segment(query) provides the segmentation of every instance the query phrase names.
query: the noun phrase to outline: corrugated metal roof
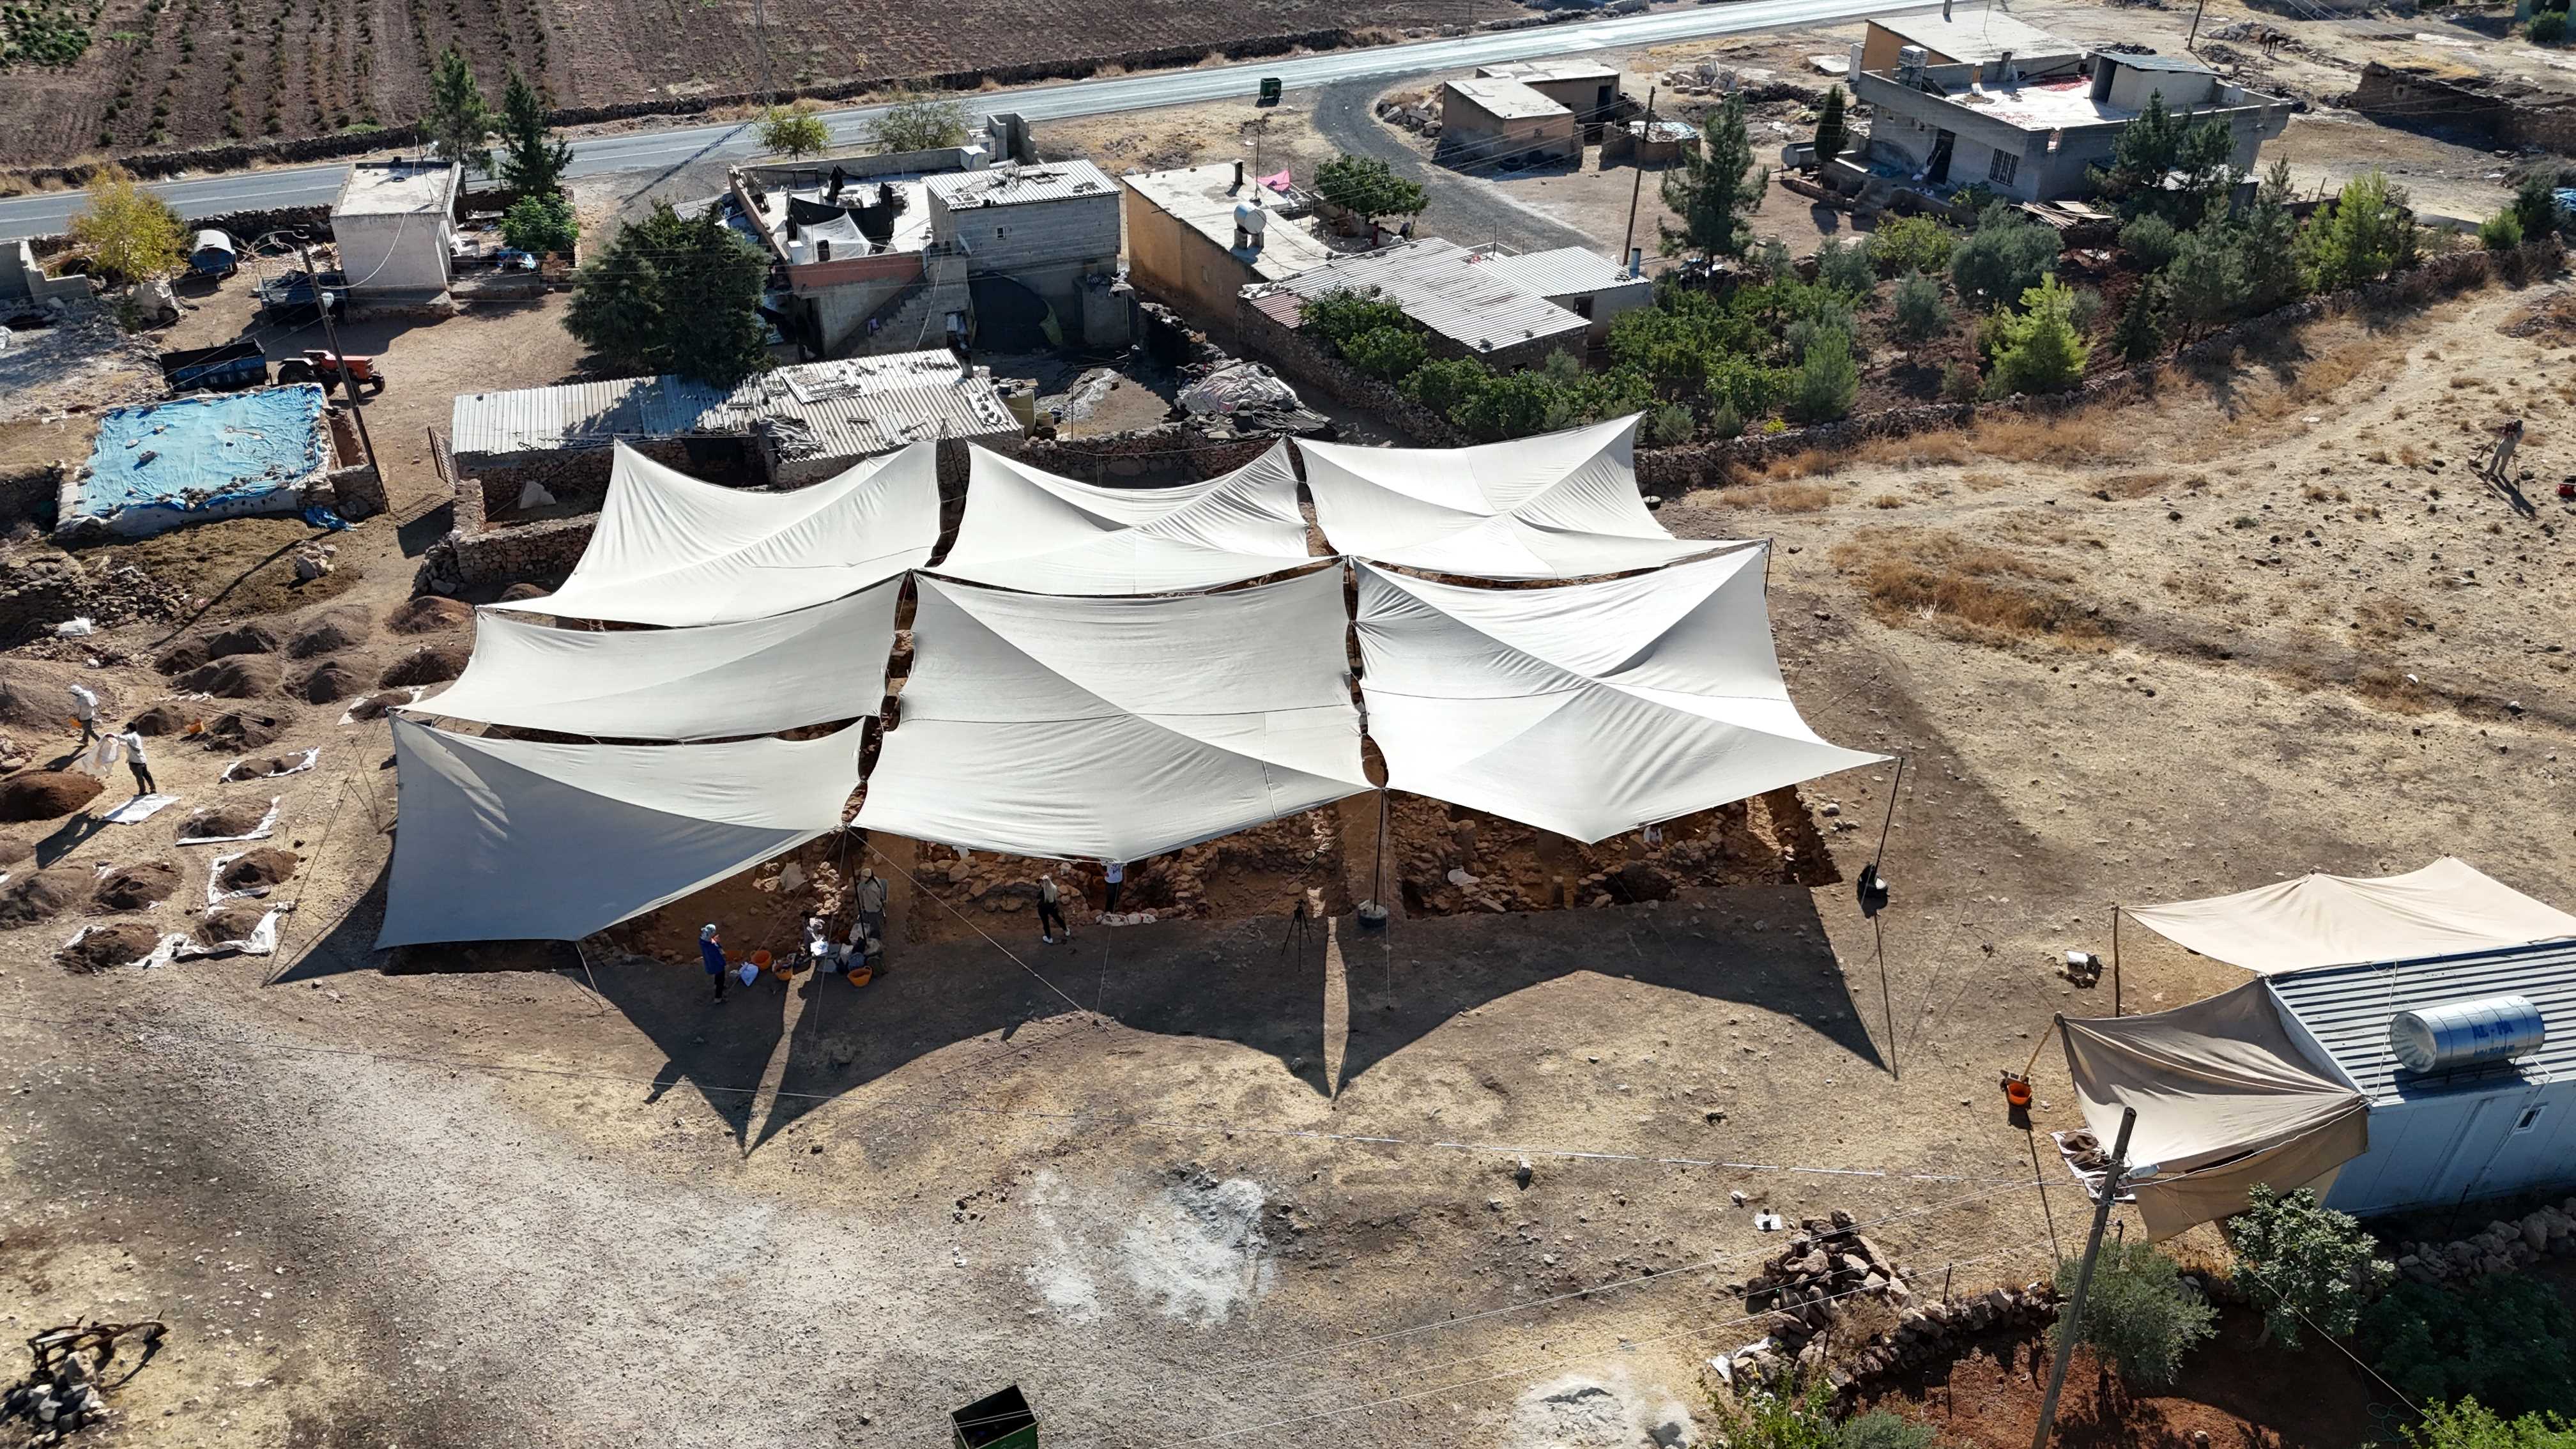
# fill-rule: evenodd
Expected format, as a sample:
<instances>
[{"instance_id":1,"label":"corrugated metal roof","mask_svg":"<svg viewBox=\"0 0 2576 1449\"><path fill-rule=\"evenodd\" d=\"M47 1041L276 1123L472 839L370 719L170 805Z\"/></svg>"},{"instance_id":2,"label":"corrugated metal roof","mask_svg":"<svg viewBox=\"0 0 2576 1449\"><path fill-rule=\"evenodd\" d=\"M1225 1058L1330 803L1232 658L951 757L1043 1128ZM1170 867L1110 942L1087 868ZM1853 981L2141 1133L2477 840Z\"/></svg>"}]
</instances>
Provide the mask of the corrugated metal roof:
<instances>
[{"instance_id":1,"label":"corrugated metal roof","mask_svg":"<svg viewBox=\"0 0 2576 1449\"><path fill-rule=\"evenodd\" d=\"M2268 984L2285 1009L2313 1034L2336 1062L2377 1105L2448 1093L2489 1089L2501 1082L2563 1078L2576 1070L2576 942L2563 941L2448 957L2342 966L2271 977ZM2387 1044L2389 1020L2399 1011L2504 994L2524 995L2541 1009L2550 1033L2542 1050L2515 1062L2420 1077L2400 1069Z\"/></svg>"},{"instance_id":2,"label":"corrugated metal roof","mask_svg":"<svg viewBox=\"0 0 2576 1449\"><path fill-rule=\"evenodd\" d=\"M1340 290L1378 290L1423 326L1477 352L1513 346L1535 338L1580 333L1589 324L1573 312L1525 292L1509 278L1493 272L1484 260L1444 239L1425 238L1330 262L1275 285L1309 300Z\"/></svg>"},{"instance_id":3,"label":"corrugated metal roof","mask_svg":"<svg viewBox=\"0 0 2576 1449\"><path fill-rule=\"evenodd\" d=\"M1500 275L1533 296L1551 298L1643 285L1642 279L1629 276L1617 262L1580 246L1538 252L1487 257L1480 265L1493 274Z\"/></svg>"},{"instance_id":4,"label":"corrugated metal roof","mask_svg":"<svg viewBox=\"0 0 2576 1449\"><path fill-rule=\"evenodd\" d=\"M451 445L458 454L500 454L606 446L610 441L771 432L785 457L856 457L882 453L923 438L983 436L1015 430L1017 425L993 385L941 349L794 365L763 373L728 391L674 376L646 377L457 396L452 410Z\"/></svg>"},{"instance_id":5,"label":"corrugated metal roof","mask_svg":"<svg viewBox=\"0 0 2576 1449\"><path fill-rule=\"evenodd\" d=\"M1086 159L1034 165L1008 164L977 170L929 176L922 184L952 210L1027 204L1102 195L1116 197L1117 191L1112 179Z\"/></svg>"},{"instance_id":6,"label":"corrugated metal roof","mask_svg":"<svg viewBox=\"0 0 2576 1449\"><path fill-rule=\"evenodd\" d=\"M1505 79L1479 79L1446 82L1449 94L1463 97L1496 118L1508 120L1545 118L1572 115L1568 108L1541 92L1517 80Z\"/></svg>"}]
</instances>

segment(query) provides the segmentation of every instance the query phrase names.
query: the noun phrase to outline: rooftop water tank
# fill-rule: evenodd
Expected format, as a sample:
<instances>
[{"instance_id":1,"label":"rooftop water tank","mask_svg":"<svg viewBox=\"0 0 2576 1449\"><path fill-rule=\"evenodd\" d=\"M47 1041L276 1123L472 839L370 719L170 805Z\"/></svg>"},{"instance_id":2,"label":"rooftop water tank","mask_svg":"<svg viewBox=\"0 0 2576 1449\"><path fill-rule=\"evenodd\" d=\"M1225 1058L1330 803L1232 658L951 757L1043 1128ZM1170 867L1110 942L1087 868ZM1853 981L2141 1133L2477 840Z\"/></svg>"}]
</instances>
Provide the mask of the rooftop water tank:
<instances>
[{"instance_id":1,"label":"rooftop water tank","mask_svg":"<svg viewBox=\"0 0 2576 1449\"><path fill-rule=\"evenodd\" d=\"M1234 222L1238 228L1256 238L1262 235L1266 228L1267 216L1264 210L1250 201L1238 203L1234 210Z\"/></svg>"},{"instance_id":2,"label":"rooftop water tank","mask_svg":"<svg viewBox=\"0 0 2576 1449\"><path fill-rule=\"evenodd\" d=\"M2397 1013L2389 1022L2389 1048L2400 1065L2409 1072L2428 1073L2515 1059L2541 1049L2547 1038L2546 1021L2536 1004L2520 995L2498 995Z\"/></svg>"}]
</instances>

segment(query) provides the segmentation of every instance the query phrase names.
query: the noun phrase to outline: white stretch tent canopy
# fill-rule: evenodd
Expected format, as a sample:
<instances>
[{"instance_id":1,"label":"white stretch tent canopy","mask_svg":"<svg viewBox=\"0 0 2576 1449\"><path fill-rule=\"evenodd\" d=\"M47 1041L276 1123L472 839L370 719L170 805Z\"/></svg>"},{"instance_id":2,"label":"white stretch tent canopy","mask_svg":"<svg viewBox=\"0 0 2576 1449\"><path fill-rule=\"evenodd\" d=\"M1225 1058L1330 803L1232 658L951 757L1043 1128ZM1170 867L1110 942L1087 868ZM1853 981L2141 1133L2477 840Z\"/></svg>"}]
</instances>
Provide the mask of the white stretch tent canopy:
<instances>
[{"instance_id":1,"label":"white stretch tent canopy","mask_svg":"<svg viewBox=\"0 0 2576 1449\"><path fill-rule=\"evenodd\" d=\"M1450 449L1397 449L1299 442L1319 525L1334 550L1396 566L1441 573L1508 579L1563 579L1647 569L1729 545L1719 541L1674 539L1645 507L1634 475L1633 437L1640 418L1633 416L1573 430L1490 445Z\"/></svg>"},{"instance_id":2,"label":"white stretch tent canopy","mask_svg":"<svg viewBox=\"0 0 2576 1449\"><path fill-rule=\"evenodd\" d=\"M913 664L898 700L900 724L886 736L857 823L862 827L958 847L1050 858L1131 859L1176 849L1370 789L1361 764L1359 719L1350 697L1340 570L1323 570L1225 593L1145 598L1073 598L1005 592L919 574Z\"/></svg>"},{"instance_id":3,"label":"white stretch tent canopy","mask_svg":"<svg viewBox=\"0 0 2576 1449\"><path fill-rule=\"evenodd\" d=\"M797 610L867 588L926 562L940 534L935 445L925 441L865 462L823 482L789 493L750 492L698 481L618 444L596 531L563 588L547 597L492 606L552 616L676 626L742 621Z\"/></svg>"},{"instance_id":4,"label":"white stretch tent canopy","mask_svg":"<svg viewBox=\"0 0 2576 1449\"><path fill-rule=\"evenodd\" d=\"M1762 545L1742 545L1725 554L1630 578L1542 589L1495 590L1431 583L1359 564L1358 626L1369 731L1386 759L1389 786L1499 815L1587 842L1885 758L1828 744L1808 729L1789 697L1770 638Z\"/></svg>"},{"instance_id":5,"label":"white stretch tent canopy","mask_svg":"<svg viewBox=\"0 0 2576 1449\"><path fill-rule=\"evenodd\" d=\"M2163 905L2125 908L2128 916L2195 952L2266 975L2370 961L2422 959L2576 937L2576 918L2520 893L2453 857L2444 857L2421 869L2392 877L2356 878L2315 874L2226 896Z\"/></svg>"},{"instance_id":6,"label":"white stretch tent canopy","mask_svg":"<svg viewBox=\"0 0 2576 1449\"><path fill-rule=\"evenodd\" d=\"M393 725L401 796L388 904L377 947L450 940L575 939L672 901L836 828L857 780L860 724L812 741L755 740L723 744L651 746L540 743L459 737L398 716Z\"/></svg>"},{"instance_id":7,"label":"white stretch tent canopy","mask_svg":"<svg viewBox=\"0 0 2576 1449\"><path fill-rule=\"evenodd\" d=\"M939 572L970 581L1034 592L1073 595L1134 595L1211 588L1299 567L1310 561L1288 446L1283 440L1245 466L1204 482L1165 488L1103 488L1056 476L978 447L970 448L970 483L960 532Z\"/></svg>"},{"instance_id":8,"label":"white stretch tent canopy","mask_svg":"<svg viewBox=\"0 0 2576 1449\"><path fill-rule=\"evenodd\" d=\"M2322 1197L2340 1166L2368 1148L2367 1097L2311 1063L2289 1035L2263 982L2251 981L2232 991L2169 1011L2140 1016L2060 1021L2068 1063L2085 1120L2106 1151L2116 1140L2123 1106L2138 1110L2128 1160L2157 1165L2158 1174L2135 1188L2139 1209L2151 1236L2157 1239L2244 1210L2250 1188L2266 1184L2281 1192L2312 1185Z\"/></svg>"},{"instance_id":9,"label":"white stretch tent canopy","mask_svg":"<svg viewBox=\"0 0 2576 1449\"><path fill-rule=\"evenodd\" d=\"M470 661L454 686L406 710L416 716L466 720L595 737L685 740L761 735L818 723L874 715L882 705L901 583L898 577L836 601L772 618L678 629L591 631L546 627L485 610L480 616Z\"/></svg>"}]
</instances>

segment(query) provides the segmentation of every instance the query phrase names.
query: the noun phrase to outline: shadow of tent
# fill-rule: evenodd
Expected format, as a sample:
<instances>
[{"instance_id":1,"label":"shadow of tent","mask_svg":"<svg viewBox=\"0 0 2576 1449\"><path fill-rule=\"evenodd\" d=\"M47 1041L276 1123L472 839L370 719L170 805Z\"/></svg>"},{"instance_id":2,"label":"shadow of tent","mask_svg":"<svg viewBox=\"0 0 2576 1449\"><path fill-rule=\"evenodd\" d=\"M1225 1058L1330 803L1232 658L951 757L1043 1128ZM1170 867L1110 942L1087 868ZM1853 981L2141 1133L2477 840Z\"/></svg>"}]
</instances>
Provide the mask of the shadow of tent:
<instances>
[{"instance_id":1,"label":"shadow of tent","mask_svg":"<svg viewBox=\"0 0 2576 1449\"><path fill-rule=\"evenodd\" d=\"M1321 1096L1330 1090L1323 1073L1324 954L1320 926L1302 954L1284 948L1285 918L1256 918L1223 923L1171 922L1139 927L1081 926L1073 944L1050 946L1015 936L1002 944L1087 1009L1105 999L1106 1013L1135 1031L1233 1041L1278 1059ZM837 1096L893 1071L937 1047L994 1034L1007 1041L1025 1023L1072 1013L1068 1002L986 940L895 947L890 973L860 989L837 977L820 982L786 1064L779 1091L759 1134L760 1143ZM972 1094L979 1084L968 1077L912 1104L925 1108Z\"/></svg>"},{"instance_id":2,"label":"shadow of tent","mask_svg":"<svg viewBox=\"0 0 2576 1449\"><path fill-rule=\"evenodd\" d=\"M746 1156L755 1144L750 1135L759 1086L786 1033L788 998L778 985L766 978L748 986L731 981L723 1004L712 1002L712 982L700 964L677 965L640 958L593 959L589 979L595 979L600 993L662 1052L665 1059L641 1100L649 1106L685 1079L723 1120Z\"/></svg>"}]
</instances>

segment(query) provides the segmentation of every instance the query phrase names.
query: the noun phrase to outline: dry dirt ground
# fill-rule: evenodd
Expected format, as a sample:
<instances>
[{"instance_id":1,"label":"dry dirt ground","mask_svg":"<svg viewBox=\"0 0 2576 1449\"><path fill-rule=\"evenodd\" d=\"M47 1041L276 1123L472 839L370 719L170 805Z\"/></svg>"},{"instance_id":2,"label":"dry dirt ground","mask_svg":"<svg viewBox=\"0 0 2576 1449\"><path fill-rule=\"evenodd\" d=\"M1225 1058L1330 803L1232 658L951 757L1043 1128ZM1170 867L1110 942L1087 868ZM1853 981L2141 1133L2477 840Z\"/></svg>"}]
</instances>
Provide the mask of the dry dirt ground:
<instances>
[{"instance_id":1,"label":"dry dirt ground","mask_svg":"<svg viewBox=\"0 0 2576 1449\"><path fill-rule=\"evenodd\" d=\"M71 975L50 960L81 911L0 932L0 1325L10 1336L78 1315L167 1317L172 1347L117 1394L116 1441L196 1445L929 1443L946 1409L1017 1381L1061 1444L1641 1444L1690 1436L1698 1360L1753 1336L1722 1285L1770 1248L1751 1212L1850 1209L1921 1278L1954 1265L1960 1287L2043 1272L2050 1227L1991 1083L2037 1047L2052 1013L2108 1009L2051 973L2058 952L2106 948L2111 904L2247 887L2305 869L2401 870L2449 850L2546 899L2574 900L2565 542L2567 284L2476 292L2421 314L2329 321L2130 408L1808 460L1666 504L1666 523L1693 536L1771 536L1779 650L1807 715L1827 737L1906 756L1886 865L1898 893L1880 944L1840 886L1730 885L1647 906L1406 918L1378 937L1337 918L1301 941L1279 915L1098 930L1044 948L1010 915L899 947L884 979L744 989L714 1007L695 963L511 946L421 954L388 974L370 952L395 797L383 724L339 725L339 706L264 702L322 765L271 783L217 784L228 757L165 739L154 766L186 802L141 826L0 829L64 869L178 860L171 902L98 919L177 927L205 891L208 847L175 847L176 822L201 804L282 797L277 840L300 856L283 954ZM390 339L396 385L370 417L556 368L514 332L448 323ZM455 635L388 634L420 535L379 519L341 536L372 631L345 652L363 674ZM1870 857L1896 774L1885 766L1819 782L1805 796L1840 877ZM0 664L41 692L78 670L122 719L172 691L143 663L82 671L77 648L49 645ZM2172 1004L2233 984L2222 967L2137 948L2125 964L2131 1005ZM2528 418L2523 506L2468 474L2480 432L2510 412ZM2069 1125L2061 1068L2042 1057L2040 1126ZM947 910L896 880L897 912ZM397 460L398 497L421 500L422 473ZM58 750L39 716L10 732ZM140 657L149 634L96 642Z\"/></svg>"}]
</instances>

